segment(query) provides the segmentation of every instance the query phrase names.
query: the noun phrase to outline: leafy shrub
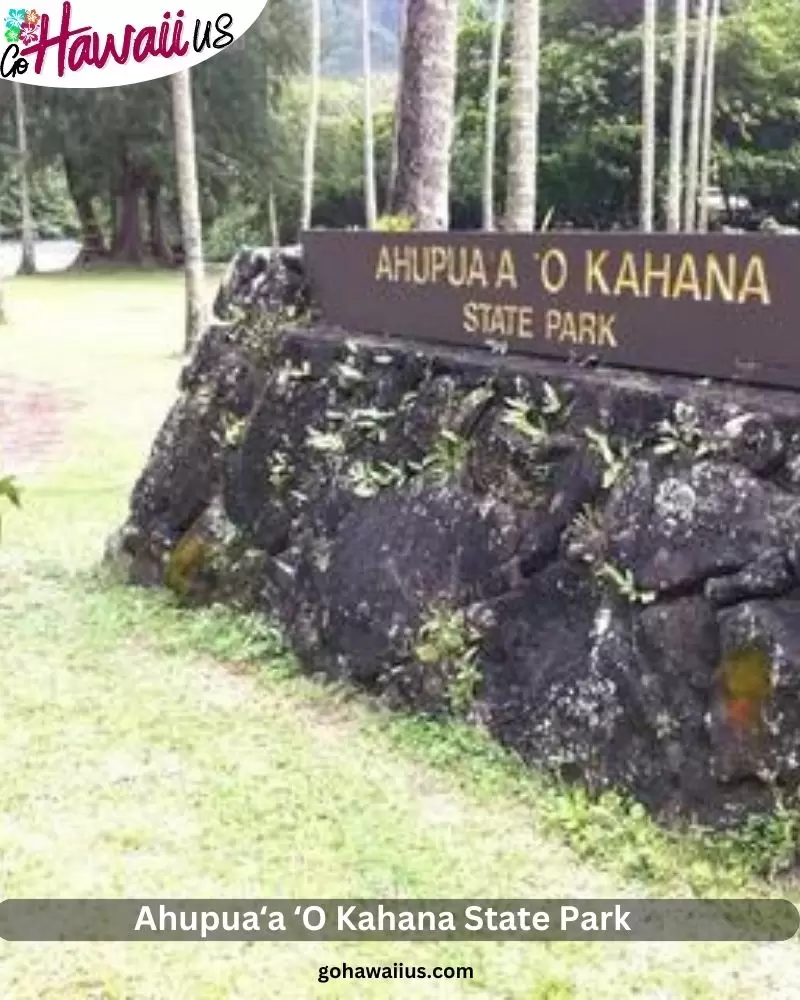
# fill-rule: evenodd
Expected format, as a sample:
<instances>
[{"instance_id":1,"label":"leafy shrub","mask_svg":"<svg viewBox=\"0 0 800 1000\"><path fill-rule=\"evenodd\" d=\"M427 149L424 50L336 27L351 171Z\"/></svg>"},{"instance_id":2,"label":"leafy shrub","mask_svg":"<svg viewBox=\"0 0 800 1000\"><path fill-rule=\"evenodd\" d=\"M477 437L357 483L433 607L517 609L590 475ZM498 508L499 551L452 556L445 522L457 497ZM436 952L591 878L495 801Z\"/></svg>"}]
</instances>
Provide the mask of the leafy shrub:
<instances>
[{"instance_id":1,"label":"leafy shrub","mask_svg":"<svg viewBox=\"0 0 800 1000\"><path fill-rule=\"evenodd\" d=\"M205 243L205 253L208 261L229 261L242 246L261 246L270 241L261 223L259 207L252 205L236 204L216 218L209 230Z\"/></svg>"},{"instance_id":2,"label":"leafy shrub","mask_svg":"<svg viewBox=\"0 0 800 1000\"><path fill-rule=\"evenodd\" d=\"M407 215L402 214L398 215L384 215L379 218L376 223L376 229L380 231L395 232L399 232L412 231L415 227L413 219Z\"/></svg>"}]
</instances>

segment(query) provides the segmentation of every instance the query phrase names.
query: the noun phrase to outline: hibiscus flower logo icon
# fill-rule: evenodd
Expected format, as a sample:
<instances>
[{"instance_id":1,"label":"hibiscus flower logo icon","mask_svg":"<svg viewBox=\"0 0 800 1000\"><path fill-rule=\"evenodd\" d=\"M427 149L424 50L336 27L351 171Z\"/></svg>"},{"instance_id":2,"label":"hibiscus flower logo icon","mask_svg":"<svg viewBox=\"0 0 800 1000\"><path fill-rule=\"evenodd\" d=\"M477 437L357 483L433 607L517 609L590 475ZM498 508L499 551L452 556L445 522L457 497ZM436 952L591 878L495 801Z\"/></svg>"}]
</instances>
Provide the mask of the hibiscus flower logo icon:
<instances>
[{"instance_id":1,"label":"hibiscus flower logo icon","mask_svg":"<svg viewBox=\"0 0 800 1000\"><path fill-rule=\"evenodd\" d=\"M38 40L37 27L41 17L35 9L31 10L10 8L5 21L5 40L10 43L21 42L26 45L34 43Z\"/></svg>"}]
</instances>

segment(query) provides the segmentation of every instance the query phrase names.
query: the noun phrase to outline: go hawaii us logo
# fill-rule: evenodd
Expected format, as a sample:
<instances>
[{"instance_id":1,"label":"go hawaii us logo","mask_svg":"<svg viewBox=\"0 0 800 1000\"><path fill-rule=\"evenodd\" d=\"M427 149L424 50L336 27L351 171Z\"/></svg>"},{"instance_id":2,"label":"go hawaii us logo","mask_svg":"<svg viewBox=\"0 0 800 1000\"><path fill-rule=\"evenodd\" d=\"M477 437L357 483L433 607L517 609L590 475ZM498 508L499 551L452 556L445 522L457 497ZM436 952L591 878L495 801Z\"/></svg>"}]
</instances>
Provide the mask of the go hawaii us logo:
<instances>
[{"instance_id":1,"label":"go hawaii us logo","mask_svg":"<svg viewBox=\"0 0 800 1000\"><path fill-rule=\"evenodd\" d=\"M5 48L0 59L0 77L33 85L66 88L102 88L138 83L170 75L203 62L226 48L251 27L266 6L266 0L183 0L190 13L181 5L170 11L164 0L138 0L135 5L114 4L106 0L65 0L57 10L9 8L4 29Z\"/></svg>"}]
</instances>

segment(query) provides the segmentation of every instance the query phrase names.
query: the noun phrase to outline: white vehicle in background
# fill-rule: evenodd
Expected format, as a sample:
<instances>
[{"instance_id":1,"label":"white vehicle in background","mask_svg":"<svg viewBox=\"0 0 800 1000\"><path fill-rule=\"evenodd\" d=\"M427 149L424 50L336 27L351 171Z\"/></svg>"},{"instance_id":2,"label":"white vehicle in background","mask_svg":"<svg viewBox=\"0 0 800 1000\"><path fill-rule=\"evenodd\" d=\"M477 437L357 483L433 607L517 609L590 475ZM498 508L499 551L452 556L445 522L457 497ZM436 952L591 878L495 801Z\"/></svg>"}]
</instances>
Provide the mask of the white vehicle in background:
<instances>
[{"instance_id":1,"label":"white vehicle in background","mask_svg":"<svg viewBox=\"0 0 800 1000\"><path fill-rule=\"evenodd\" d=\"M706 198L706 203L710 214L719 216L729 214L749 212L752 207L749 198L743 195L733 195L725 196L721 188L717 187L709 187Z\"/></svg>"}]
</instances>

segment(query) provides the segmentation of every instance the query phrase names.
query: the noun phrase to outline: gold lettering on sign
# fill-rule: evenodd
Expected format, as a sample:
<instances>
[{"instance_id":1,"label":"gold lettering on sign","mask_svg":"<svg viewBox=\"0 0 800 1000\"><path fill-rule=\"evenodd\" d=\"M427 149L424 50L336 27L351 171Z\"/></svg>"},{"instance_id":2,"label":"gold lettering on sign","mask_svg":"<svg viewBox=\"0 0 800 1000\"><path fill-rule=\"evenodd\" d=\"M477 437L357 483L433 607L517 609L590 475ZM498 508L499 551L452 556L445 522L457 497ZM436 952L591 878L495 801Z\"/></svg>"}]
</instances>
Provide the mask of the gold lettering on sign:
<instances>
[{"instance_id":1,"label":"gold lettering on sign","mask_svg":"<svg viewBox=\"0 0 800 1000\"><path fill-rule=\"evenodd\" d=\"M764 305L769 305L771 301L765 270L764 263L760 255L753 255L748 264L739 294L738 301L741 303L751 296L757 297Z\"/></svg>"},{"instance_id":2,"label":"gold lettering on sign","mask_svg":"<svg viewBox=\"0 0 800 1000\"><path fill-rule=\"evenodd\" d=\"M730 252L727 256L727 272L723 273L721 263L715 254L709 254L706 280L705 300L710 300L714 298L715 294L725 302L734 302L735 296L736 255Z\"/></svg>"},{"instance_id":3,"label":"gold lettering on sign","mask_svg":"<svg viewBox=\"0 0 800 1000\"><path fill-rule=\"evenodd\" d=\"M541 281L547 292L551 294L558 294L566 284L568 271L567 258L563 251L556 249L549 249L543 256L541 262Z\"/></svg>"},{"instance_id":4,"label":"gold lettering on sign","mask_svg":"<svg viewBox=\"0 0 800 1000\"><path fill-rule=\"evenodd\" d=\"M611 294L610 288L606 282L601 268L610 254L607 250L601 251L594 251L588 250L587 255L586 278L586 290L587 294L593 294L595 290L595 285L599 286L600 294L607 295Z\"/></svg>"},{"instance_id":5,"label":"gold lettering on sign","mask_svg":"<svg viewBox=\"0 0 800 1000\"><path fill-rule=\"evenodd\" d=\"M487 275L482 253L479 249L473 247L470 256L470 266L466 284L470 287L478 283L485 288L488 283Z\"/></svg>"},{"instance_id":6,"label":"gold lettering on sign","mask_svg":"<svg viewBox=\"0 0 800 1000\"><path fill-rule=\"evenodd\" d=\"M391 265L391 259L388 247L382 246L379 251L375 277L376 281L385 280L394 281Z\"/></svg>"},{"instance_id":7,"label":"gold lettering on sign","mask_svg":"<svg viewBox=\"0 0 800 1000\"><path fill-rule=\"evenodd\" d=\"M431 248L431 279L434 283L440 280L446 274L447 266L447 251L445 247L441 246L435 246Z\"/></svg>"},{"instance_id":8,"label":"gold lettering on sign","mask_svg":"<svg viewBox=\"0 0 800 1000\"><path fill-rule=\"evenodd\" d=\"M734 253L729 253L723 263L714 252L698 254L687 251L679 254L625 251L613 258L611 250L587 250L585 258L585 294L609 297L659 298L675 300L689 298L695 301L714 301L743 304L752 299L764 305L771 305L772 297L764 261L760 254L749 255L744 262Z\"/></svg>"},{"instance_id":9,"label":"gold lettering on sign","mask_svg":"<svg viewBox=\"0 0 800 1000\"><path fill-rule=\"evenodd\" d=\"M623 290L629 290L634 296L639 297L641 293L634 254L630 252L626 252L623 256L622 262L617 277L614 290L615 295L619 296Z\"/></svg>"},{"instance_id":10,"label":"gold lettering on sign","mask_svg":"<svg viewBox=\"0 0 800 1000\"><path fill-rule=\"evenodd\" d=\"M512 253L509 249L504 249L500 256L494 288L499 289L501 285L506 284L515 289L518 287L514 258Z\"/></svg>"},{"instance_id":11,"label":"gold lettering on sign","mask_svg":"<svg viewBox=\"0 0 800 1000\"><path fill-rule=\"evenodd\" d=\"M667 255L662 255L661 267L656 267L654 264L652 251L646 251L645 256L643 282L643 295L647 298L651 297L652 284L655 282L661 282L661 297L668 297L669 293L670 277L671 271L669 263L669 259Z\"/></svg>"},{"instance_id":12,"label":"gold lettering on sign","mask_svg":"<svg viewBox=\"0 0 800 1000\"><path fill-rule=\"evenodd\" d=\"M482 251L479 247L396 245L392 246L382 245L379 251L375 274L375 280L423 285L443 283L453 287L488 287L489 283L486 266ZM507 278L509 264L505 263L504 280L516 282L515 274ZM513 260L511 266L513 273Z\"/></svg>"},{"instance_id":13,"label":"gold lettering on sign","mask_svg":"<svg viewBox=\"0 0 800 1000\"><path fill-rule=\"evenodd\" d=\"M692 254L686 253L682 257L672 291L672 298L679 298L686 292L698 302L702 297L696 262Z\"/></svg>"},{"instance_id":14,"label":"gold lettering on sign","mask_svg":"<svg viewBox=\"0 0 800 1000\"><path fill-rule=\"evenodd\" d=\"M531 306L522 306L471 301L464 305L462 315L462 328L465 333L478 334L484 337L496 337L529 339L533 337L533 311Z\"/></svg>"},{"instance_id":15,"label":"gold lettering on sign","mask_svg":"<svg viewBox=\"0 0 800 1000\"><path fill-rule=\"evenodd\" d=\"M616 314L586 311L577 312L548 309L545 315L545 339L561 343L568 342L574 345L604 347L615 349L619 347L614 330L616 319Z\"/></svg>"}]
</instances>

